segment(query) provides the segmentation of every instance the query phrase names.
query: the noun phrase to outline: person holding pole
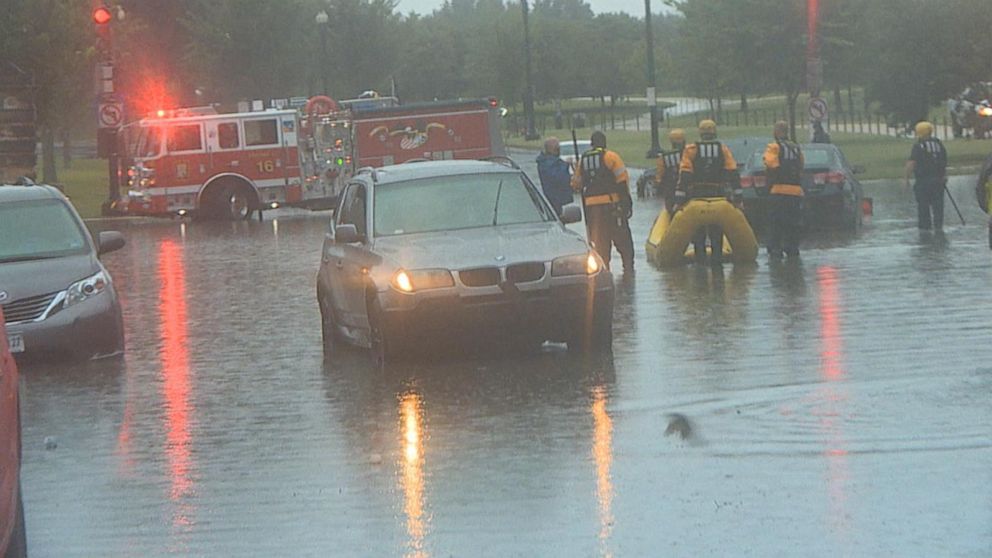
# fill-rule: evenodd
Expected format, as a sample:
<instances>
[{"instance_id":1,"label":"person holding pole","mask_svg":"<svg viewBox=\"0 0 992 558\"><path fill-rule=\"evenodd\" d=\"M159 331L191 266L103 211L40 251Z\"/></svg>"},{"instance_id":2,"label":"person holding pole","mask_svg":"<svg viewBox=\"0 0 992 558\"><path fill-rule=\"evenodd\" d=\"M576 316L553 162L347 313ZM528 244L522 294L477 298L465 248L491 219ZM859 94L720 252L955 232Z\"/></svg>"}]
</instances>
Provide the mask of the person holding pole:
<instances>
[{"instance_id":1,"label":"person holding pole","mask_svg":"<svg viewBox=\"0 0 992 558\"><path fill-rule=\"evenodd\" d=\"M933 124L922 120L915 127L916 142L913 147L905 168L905 186L909 189L911 176L915 177L914 192L918 207L918 228L922 231L936 230L940 234L943 225L944 193L946 186L947 151L941 141L933 136Z\"/></svg>"}]
</instances>

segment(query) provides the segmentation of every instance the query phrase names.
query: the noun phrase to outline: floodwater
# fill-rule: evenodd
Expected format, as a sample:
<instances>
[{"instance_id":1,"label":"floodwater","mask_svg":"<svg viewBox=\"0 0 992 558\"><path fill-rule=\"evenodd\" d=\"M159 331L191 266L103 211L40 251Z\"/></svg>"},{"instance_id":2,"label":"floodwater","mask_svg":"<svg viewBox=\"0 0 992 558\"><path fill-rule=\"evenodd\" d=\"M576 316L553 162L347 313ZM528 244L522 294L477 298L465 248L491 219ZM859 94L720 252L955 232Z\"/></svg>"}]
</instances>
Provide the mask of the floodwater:
<instances>
[{"instance_id":1,"label":"floodwater","mask_svg":"<svg viewBox=\"0 0 992 558\"><path fill-rule=\"evenodd\" d=\"M105 258L123 299L128 345L123 359L76 365L23 367L24 485L30 548L34 557L273 556L953 556L992 556L992 348L990 340L992 257L967 178L951 182L969 225L962 228L948 205L946 242L922 241L914 227L915 206L899 184L869 184L877 215L858 238L819 236L807 244L799 265L659 271L647 266L641 247L661 201L637 201L633 226L639 261L635 280L618 282L613 355L575 357L551 345L538 354L400 363L380 370L359 350L323 362L313 281L328 215L271 211L262 223L215 224L168 222L120 224L130 244ZM688 440L665 435L670 413L685 414L695 431ZM57 440L57 449L44 448L49 435Z\"/></svg>"}]
</instances>

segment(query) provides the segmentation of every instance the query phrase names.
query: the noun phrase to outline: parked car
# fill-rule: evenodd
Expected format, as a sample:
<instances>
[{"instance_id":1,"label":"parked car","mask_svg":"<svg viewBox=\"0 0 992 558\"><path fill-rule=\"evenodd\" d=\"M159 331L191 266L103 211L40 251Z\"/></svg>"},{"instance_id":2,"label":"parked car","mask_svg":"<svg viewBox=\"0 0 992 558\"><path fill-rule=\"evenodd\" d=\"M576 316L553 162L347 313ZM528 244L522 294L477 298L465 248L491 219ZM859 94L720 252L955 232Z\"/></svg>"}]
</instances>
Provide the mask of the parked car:
<instances>
[{"instance_id":1,"label":"parked car","mask_svg":"<svg viewBox=\"0 0 992 558\"><path fill-rule=\"evenodd\" d=\"M863 169L850 166L841 150L833 144L801 144L801 148L805 159L801 182L804 192L803 214L806 226L812 228L830 228L857 231L862 226L864 197L862 186L854 176ZM758 150L750 156L741 172L744 212L755 231L763 228L767 220L769 185L766 180L766 173L763 158L763 150Z\"/></svg>"},{"instance_id":2,"label":"parked car","mask_svg":"<svg viewBox=\"0 0 992 558\"><path fill-rule=\"evenodd\" d=\"M0 186L0 302L6 317L7 337L12 353L36 357L64 355L76 358L87 358L119 354L123 349L123 330L120 304L110 275L97 256L122 248L125 242L122 235L115 231L102 232L94 240L68 199L57 189L51 186L30 184L15 186Z\"/></svg>"},{"instance_id":3,"label":"parked car","mask_svg":"<svg viewBox=\"0 0 992 558\"><path fill-rule=\"evenodd\" d=\"M565 206L560 220L540 191L516 165L482 161L432 161L370 169L358 174L349 182L324 240L316 287L326 351L330 350L338 338L370 349L381 358L419 343L458 338L491 341L497 339L535 345L545 340L566 341L571 348L601 348L612 343L613 281L611 273L582 237L564 226L581 219L578 206Z\"/></svg>"},{"instance_id":4,"label":"parked car","mask_svg":"<svg viewBox=\"0 0 992 558\"><path fill-rule=\"evenodd\" d=\"M560 140L561 152L561 158L565 161L571 163L575 163L581 155L592 148L590 140L578 140L574 142L569 138L563 138ZM576 144L578 148L578 152L576 154Z\"/></svg>"},{"instance_id":5,"label":"parked car","mask_svg":"<svg viewBox=\"0 0 992 558\"><path fill-rule=\"evenodd\" d=\"M26 536L23 505L19 482L21 449L18 386L18 371L8 346L2 309L0 312L0 556L7 558L21 558L26 556Z\"/></svg>"}]
</instances>

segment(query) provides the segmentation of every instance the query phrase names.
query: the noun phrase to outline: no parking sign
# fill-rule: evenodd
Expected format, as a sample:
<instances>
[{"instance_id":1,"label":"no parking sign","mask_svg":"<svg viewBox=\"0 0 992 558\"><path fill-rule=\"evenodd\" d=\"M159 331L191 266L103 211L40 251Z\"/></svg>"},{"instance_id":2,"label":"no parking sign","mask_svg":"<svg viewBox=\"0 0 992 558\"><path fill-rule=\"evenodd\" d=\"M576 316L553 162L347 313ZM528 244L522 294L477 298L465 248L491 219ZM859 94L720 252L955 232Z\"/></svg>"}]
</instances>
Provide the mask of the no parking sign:
<instances>
[{"instance_id":1,"label":"no parking sign","mask_svg":"<svg viewBox=\"0 0 992 558\"><path fill-rule=\"evenodd\" d=\"M815 97L809 100L808 114L813 121L822 121L827 119L828 115L828 109L826 101L823 98Z\"/></svg>"},{"instance_id":2,"label":"no parking sign","mask_svg":"<svg viewBox=\"0 0 992 558\"><path fill-rule=\"evenodd\" d=\"M101 102L98 107L98 123L100 128L120 128L123 122L123 103L116 101Z\"/></svg>"}]
</instances>

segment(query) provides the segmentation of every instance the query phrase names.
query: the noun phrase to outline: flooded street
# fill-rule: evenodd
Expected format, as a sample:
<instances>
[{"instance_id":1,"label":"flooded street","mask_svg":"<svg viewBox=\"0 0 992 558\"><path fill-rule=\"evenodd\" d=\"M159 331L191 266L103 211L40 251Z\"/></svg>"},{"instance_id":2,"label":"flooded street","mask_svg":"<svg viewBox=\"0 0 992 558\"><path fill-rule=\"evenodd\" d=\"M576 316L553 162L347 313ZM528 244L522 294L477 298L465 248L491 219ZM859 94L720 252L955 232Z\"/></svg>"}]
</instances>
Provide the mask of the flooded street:
<instances>
[{"instance_id":1,"label":"flooded street","mask_svg":"<svg viewBox=\"0 0 992 558\"><path fill-rule=\"evenodd\" d=\"M273 211L261 222L213 224L158 221L94 225L123 230L129 245L105 258L123 302L127 349L122 359L78 365L32 365L23 367L24 491L30 549L34 557L271 556L954 556L992 556L992 294L992 256L970 176L952 179L951 189L969 224L963 228L948 203L946 241L920 240L912 197L897 184L867 184L876 215L856 239L813 233L798 264L770 266L762 255L756 269L687 267L660 272L646 263L642 245L662 201L636 201L632 226L638 259L636 279L618 282L613 355L580 357L548 345L539 354L399 363L380 370L358 349L323 360L314 278L329 214ZM688 416L695 434L687 440L665 435L670 412ZM46 450L45 437L55 437L58 448Z\"/></svg>"}]
</instances>

